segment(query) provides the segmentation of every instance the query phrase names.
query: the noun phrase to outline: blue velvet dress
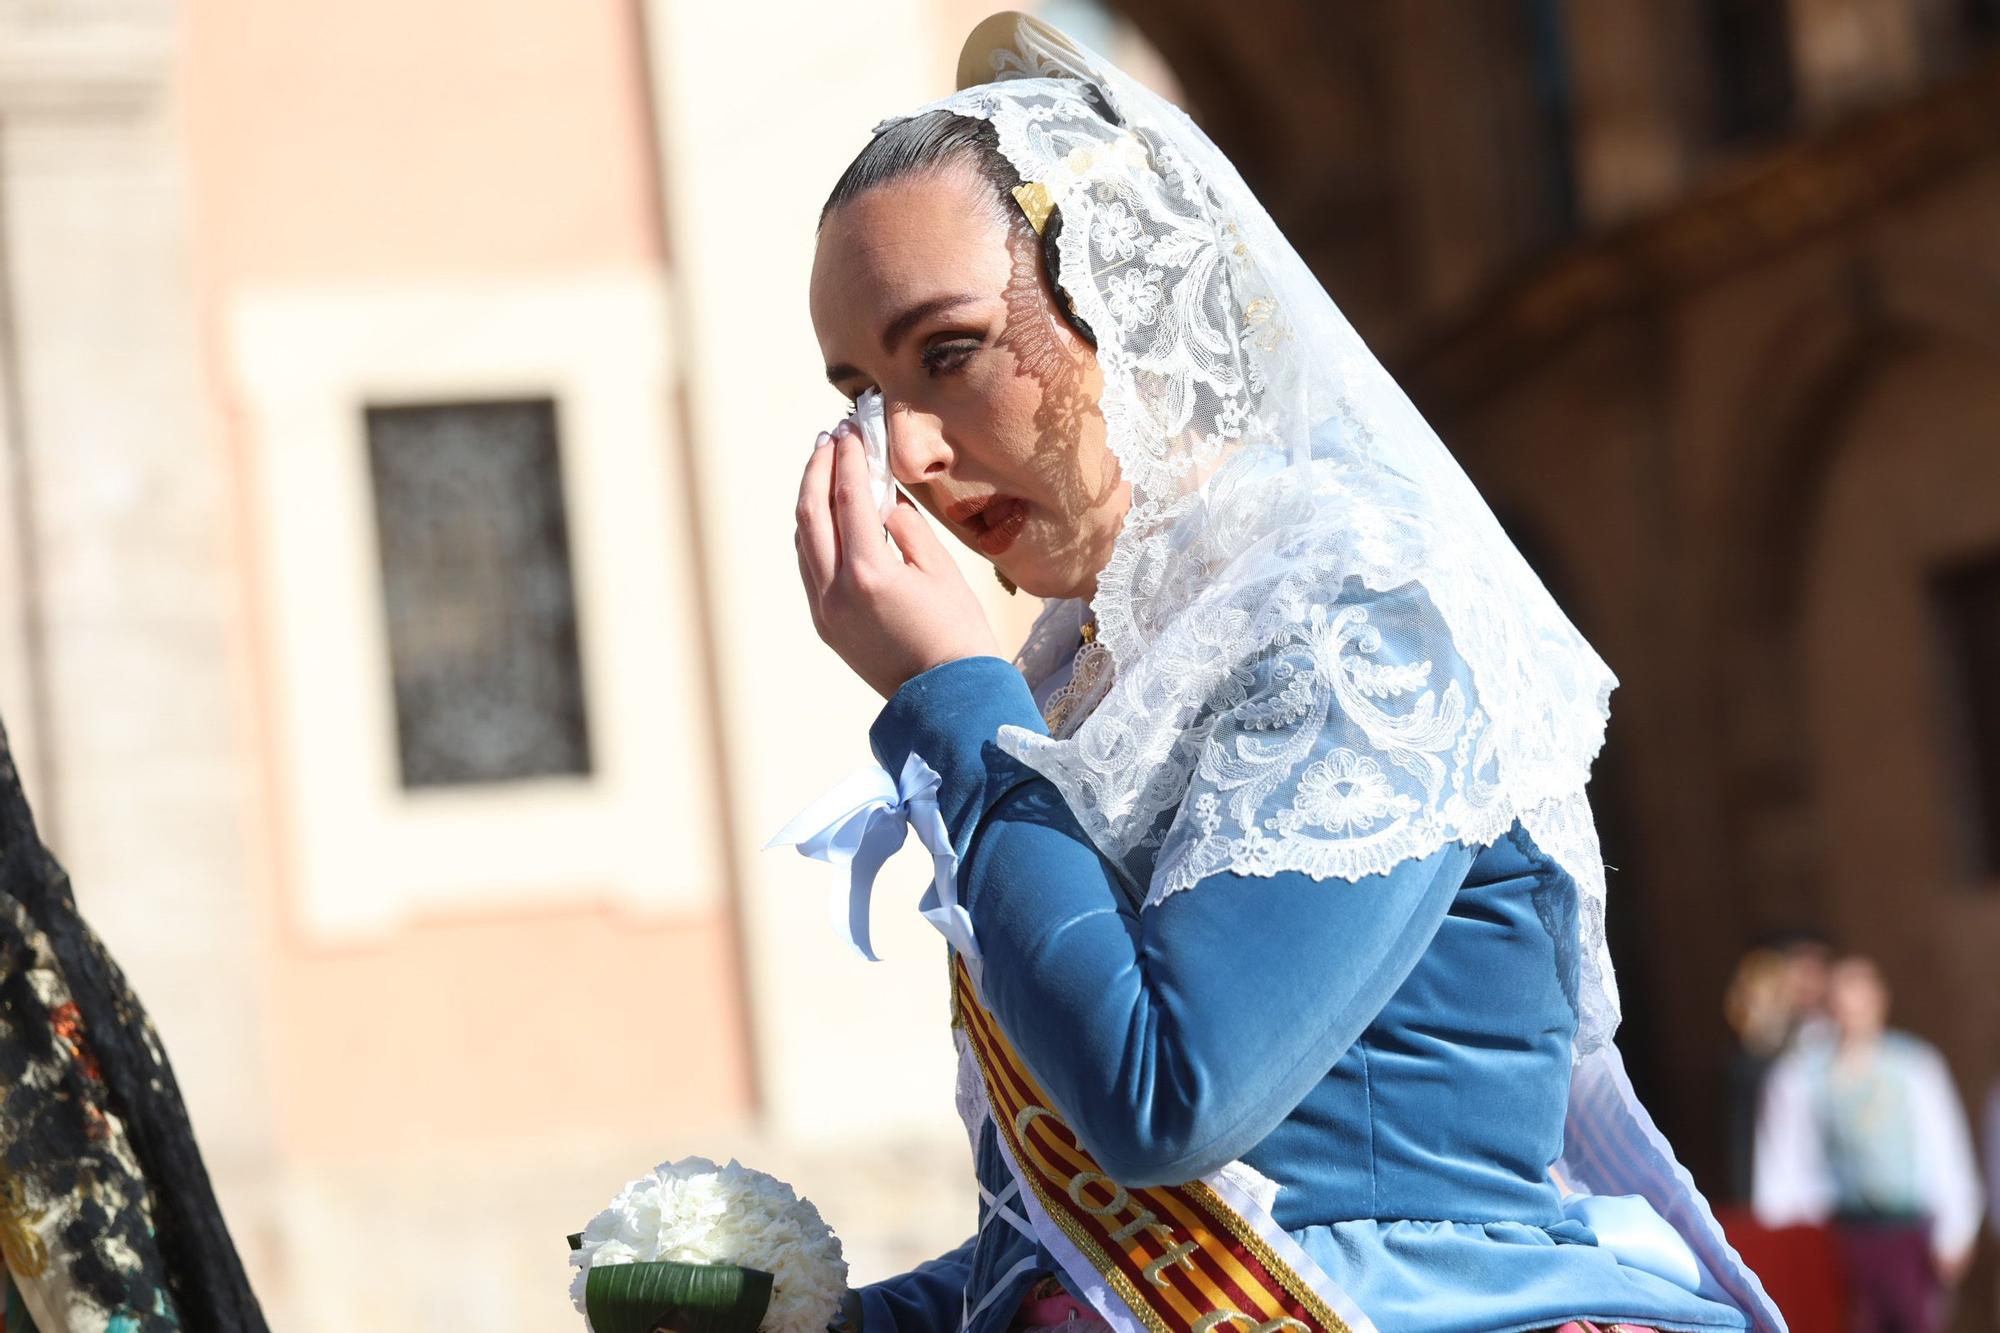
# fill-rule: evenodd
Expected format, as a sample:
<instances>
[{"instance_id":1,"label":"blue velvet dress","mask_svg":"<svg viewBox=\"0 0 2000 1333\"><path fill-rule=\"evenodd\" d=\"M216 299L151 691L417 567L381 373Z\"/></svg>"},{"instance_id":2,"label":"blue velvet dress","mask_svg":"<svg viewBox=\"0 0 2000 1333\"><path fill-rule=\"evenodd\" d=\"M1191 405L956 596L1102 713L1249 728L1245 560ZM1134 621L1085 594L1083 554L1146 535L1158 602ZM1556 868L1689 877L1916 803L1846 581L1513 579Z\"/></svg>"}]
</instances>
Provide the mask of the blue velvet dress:
<instances>
[{"instance_id":1,"label":"blue velvet dress","mask_svg":"<svg viewBox=\"0 0 2000 1333\"><path fill-rule=\"evenodd\" d=\"M870 732L877 759L893 774L914 751L940 774L939 805L960 856L959 891L982 951L984 1000L1053 1103L1108 1175L1127 1186L1180 1183L1239 1159L1279 1186L1271 1215L1385 1333L1495 1333L1546 1328L1576 1318L1693 1330L1748 1328L1743 1312L1622 1263L1565 1209L1548 1169L1561 1154L1576 1016L1576 885L1518 826L1488 848L1455 845L1359 882L1222 874L1144 908L1084 835L1054 785L1001 752L993 740L1003 724L1046 730L1022 676L1002 660L976 657L939 667L905 684ZM1060 1271L1007 1200L1011 1179L989 1122L975 1151L982 1200L977 1235L935 1261L860 1291L865 1333L1002 1332L1036 1278Z\"/></svg>"}]
</instances>

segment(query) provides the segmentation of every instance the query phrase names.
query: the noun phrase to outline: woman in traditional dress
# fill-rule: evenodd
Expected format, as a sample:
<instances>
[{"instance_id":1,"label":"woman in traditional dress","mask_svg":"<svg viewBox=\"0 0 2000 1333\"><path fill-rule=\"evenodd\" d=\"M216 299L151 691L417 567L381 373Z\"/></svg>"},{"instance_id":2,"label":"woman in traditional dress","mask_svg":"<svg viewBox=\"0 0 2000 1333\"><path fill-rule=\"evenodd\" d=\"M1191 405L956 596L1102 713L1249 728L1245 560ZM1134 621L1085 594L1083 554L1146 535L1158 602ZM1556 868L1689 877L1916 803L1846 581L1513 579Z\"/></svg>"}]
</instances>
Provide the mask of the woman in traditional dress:
<instances>
[{"instance_id":1,"label":"woman in traditional dress","mask_svg":"<svg viewBox=\"0 0 2000 1333\"><path fill-rule=\"evenodd\" d=\"M879 393L898 498L879 509L860 432L849 423L817 444L798 493L798 561L820 636L889 701L870 733L884 793L811 845L854 850L854 822L909 817L940 864L925 913L950 939L961 1092L982 1198L977 1235L935 1261L857 1293L863 1333L1107 1323L1123 1333L1310 1330L1457 1333L1600 1326L1730 1330L1784 1327L1631 1095L1609 1042L1618 1008L1603 936L1603 874L1584 786L1602 735L1613 677L1553 604L1446 450L1364 346L1218 149L1179 111L1036 20L1000 14L972 34L955 97L883 126L836 185L822 218L810 305L832 384L850 398ZM982 611L917 506L1047 607L1016 664L1003 660Z\"/></svg>"}]
</instances>

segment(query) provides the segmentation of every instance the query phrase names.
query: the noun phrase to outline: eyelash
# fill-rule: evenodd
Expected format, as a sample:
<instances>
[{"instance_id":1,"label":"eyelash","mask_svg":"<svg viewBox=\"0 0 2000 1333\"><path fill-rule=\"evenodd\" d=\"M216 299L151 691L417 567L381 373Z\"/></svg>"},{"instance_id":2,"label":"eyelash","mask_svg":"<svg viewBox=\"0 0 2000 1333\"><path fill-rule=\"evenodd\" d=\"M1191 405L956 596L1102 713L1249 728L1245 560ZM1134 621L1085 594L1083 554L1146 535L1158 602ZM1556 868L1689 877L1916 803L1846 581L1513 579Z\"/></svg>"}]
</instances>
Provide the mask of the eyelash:
<instances>
[{"instance_id":1,"label":"eyelash","mask_svg":"<svg viewBox=\"0 0 2000 1333\"><path fill-rule=\"evenodd\" d=\"M969 335L926 346L919 354L920 363L932 378L939 378L962 369L968 358L983 347L983 339ZM851 411L858 404L858 394L844 394Z\"/></svg>"},{"instance_id":2,"label":"eyelash","mask_svg":"<svg viewBox=\"0 0 2000 1333\"><path fill-rule=\"evenodd\" d=\"M971 355L980 348L980 340L968 336L925 346L919 358L927 373L933 378L953 373L962 368Z\"/></svg>"}]
</instances>

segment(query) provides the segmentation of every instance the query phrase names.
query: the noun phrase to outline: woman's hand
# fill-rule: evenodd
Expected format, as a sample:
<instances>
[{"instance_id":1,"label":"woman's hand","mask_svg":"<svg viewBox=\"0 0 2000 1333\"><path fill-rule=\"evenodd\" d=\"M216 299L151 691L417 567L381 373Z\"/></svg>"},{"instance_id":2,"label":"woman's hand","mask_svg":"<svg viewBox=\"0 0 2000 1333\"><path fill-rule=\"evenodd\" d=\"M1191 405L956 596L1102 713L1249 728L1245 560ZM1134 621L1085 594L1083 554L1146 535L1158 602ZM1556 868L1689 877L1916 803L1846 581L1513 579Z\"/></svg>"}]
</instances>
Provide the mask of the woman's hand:
<instances>
[{"instance_id":1,"label":"woman's hand","mask_svg":"<svg viewBox=\"0 0 2000 1333\"><path fill-rule=\"evenodd\" d=\"M886 699L910 678L943 663L967 657L998 654L997 642L975 595L916 507L899 490L892 514L883 522L875 508L863 443L851 424L845 422L829 437L822 437L805 469L798 500L796 543L801 574L818 634L865 681ZM885 526L893 544L882 537Z\"/></svg>"}]
</instances>

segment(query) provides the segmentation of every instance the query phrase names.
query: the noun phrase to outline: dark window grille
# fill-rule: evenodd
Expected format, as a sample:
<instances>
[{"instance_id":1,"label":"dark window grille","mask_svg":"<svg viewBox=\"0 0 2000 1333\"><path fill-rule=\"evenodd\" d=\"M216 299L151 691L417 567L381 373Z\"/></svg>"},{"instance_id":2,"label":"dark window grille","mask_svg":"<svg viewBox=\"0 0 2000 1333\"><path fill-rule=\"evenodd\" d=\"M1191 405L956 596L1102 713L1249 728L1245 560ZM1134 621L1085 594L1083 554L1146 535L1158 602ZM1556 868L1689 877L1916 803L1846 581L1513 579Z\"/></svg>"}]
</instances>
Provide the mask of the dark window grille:
<instances>
[{"instance_id":1,"label":"dark window grille","mask_svg":"<svg viewBox=\"0 0 2000 1333\"><path fill-rule=\"evenodd\" d=\"M1521 11L1534 102L1543 148L1540 165L1541 185L1548 220L1556 240L1575 234L1581 223L1580 197L1576 173L1575 91L1566 26L1566 0L1524 0Z\"/></svg>"},{"instance_id":2,"label":"dark window grille","mask_svg":"<svg viewBox=\"0 0 2000 1333\"><path fill-rule=\"evenodd\" d=\"M538 400L367 407L365 419L390 659L401 783L405 788L427 788L589 773L590 753L554 402Z\"/></svg>"},{"instance_id":3,"label":"dark window grille","mask_svg":"<svg viewBox=\"0 0 2000 1333\"><path fill-rule=\"evenodd\" d=\"M1949 742L1955 753L1953 784L1963 864L1974 877L2000 878L2000 550L1982 558L1940 571L1931 580L1931 598L1939 631L1945 675L1944 695Z\"/></svg>"},{"instance_id":4,"label":"dark window grille","mask_svg":"<svg viewBox=\"0 0 2000 1333\"><path fill-rule=\"evenodd\" d=\"M1789 128L1794 120L1796 96L1789 11L1786 0L1705 0L1704 9L1710 73L1710 112L1716 141L1723 143L1769 138Z\"/></svg>"},{"instance_id":5,"label":"dark window grille","mask_svg":"<svg viewBox=\"0 0 2000 1333\"><path fill-rule=\"evenodd\" d=\"M2000 40L2000 0L1963 0L1964 26L1969 37L1974 45L1983 46Z\"/></svg>"}]
</instances>

